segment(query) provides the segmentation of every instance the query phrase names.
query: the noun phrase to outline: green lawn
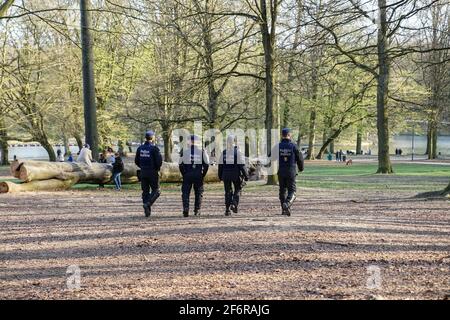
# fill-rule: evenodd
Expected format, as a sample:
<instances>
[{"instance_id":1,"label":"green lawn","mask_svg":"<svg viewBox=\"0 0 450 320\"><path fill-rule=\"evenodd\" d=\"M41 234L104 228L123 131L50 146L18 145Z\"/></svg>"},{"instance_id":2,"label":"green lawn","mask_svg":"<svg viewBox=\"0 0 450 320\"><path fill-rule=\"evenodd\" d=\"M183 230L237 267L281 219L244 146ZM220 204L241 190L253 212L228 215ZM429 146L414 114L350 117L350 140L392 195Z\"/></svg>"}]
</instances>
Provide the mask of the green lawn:
<instances>
[{"instance_id":1,"label":"green lawn","mask_svg":"<svg viewBox=\"0 0 450 320\"><path fill-rule=\"evenodd\" d=\"M375 174L377 167L377 163L366 163L360 164L356 163L351 166L346 166L342 164L309 164L305 166L305 171L298 177L299 186L304 187L339 189L375 189L383 190L387 189L422 192L442 189L446 187L450 179L450 166L425 164L394 164L395 175L381 175Z\"/></svg>"}]
</instances>

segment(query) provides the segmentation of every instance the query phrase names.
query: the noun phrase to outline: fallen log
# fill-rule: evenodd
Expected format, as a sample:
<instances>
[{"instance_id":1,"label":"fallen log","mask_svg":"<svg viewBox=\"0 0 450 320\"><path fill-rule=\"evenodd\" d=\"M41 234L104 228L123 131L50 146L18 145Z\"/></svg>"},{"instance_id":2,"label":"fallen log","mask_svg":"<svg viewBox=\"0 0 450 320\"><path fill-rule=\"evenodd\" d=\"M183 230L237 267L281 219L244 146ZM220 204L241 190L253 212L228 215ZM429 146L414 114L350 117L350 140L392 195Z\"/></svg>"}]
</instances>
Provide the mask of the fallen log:
<instances>
[{"instance_id":1,"label":"fallen log","mask_svg":"<svg viewBox=\"0 0 450 320\"><path fill-rule=\"evenodd\" d=\"M104 184L111 183L112 175L112 169L111 165L100 163L92 163L92 165L88 165L84 163L68 162L22 161L14 161L10 167L12 175L24 182L20 184L9 182L4 182L0 183L0 193L9 193L27 191L47 191L68 189L76 183L81 183ZM182 177L177 164L164 162L160 172L160 182L166 182L177 183L182 182ZM138 183L137 173L138 167L133 163L124 163L124 171L122 172L121 179L123 184ZM218 182L218 170L217 166L211 166L205 178L205 182Z\"/></svg>"},{"instance_id":2,"label":"fallen log","mask_svg":"<svg viewBox=\"0 0 450 320\"><path fill-rule=\"evenodd\" d=\"M0 193L13 193L31 191L53 191L66 190L71 188L77 182L73 180L66 180L50 179L48 180L39 180L26 183L19 183L21 184L10 182L11 181L0 182Z\"/></svg>"}]
</instances>

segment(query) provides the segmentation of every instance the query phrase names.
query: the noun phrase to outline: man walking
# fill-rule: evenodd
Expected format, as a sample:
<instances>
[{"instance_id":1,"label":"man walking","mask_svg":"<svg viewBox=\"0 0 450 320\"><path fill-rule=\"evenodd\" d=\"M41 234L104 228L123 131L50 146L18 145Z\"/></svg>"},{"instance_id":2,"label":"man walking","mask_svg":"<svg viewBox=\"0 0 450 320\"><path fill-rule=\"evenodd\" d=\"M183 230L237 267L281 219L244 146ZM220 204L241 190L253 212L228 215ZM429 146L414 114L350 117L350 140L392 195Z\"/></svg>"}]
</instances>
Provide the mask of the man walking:
<instances>
[{"instance_id":1,"label":"man walking","mask_svg":"<svg viewBox=\"0 0 450 320\"><path fill-rule=\"evenodd\" d=\"M179 169L183 177L182 190L183 214L184 218L189 216L189 206L191 189L194 187L195 198L194 209L194 215L200 215L201 205L204 190L203 181L209 169L209 159L207 154L201 146L200 140L198 136L192 135L191 138L190 145L188 145L188 150L182 150L180 153L180 158Z\"/></svg>"},{"instance_id":2,"label":"man walking","mask_svg":"<svg viewBox=\"0 0 450 320\"><path fill-rule=\"evenodd\" d=\"M135 163L140 169L140 177L142 192L143 207L145 216L148 217L151 215L151 208L152 206L160 195L159 171L162 165L162 157L159 149L155 144L155 134L152 130L145 133L145 143L138 148L135 157Z\"/></svg>"},{"instance_id":3,"label":"man walking","mask_svg":"<svg viewBox=\"0 0 450 320\"><path fill-rule=\"evenodd\" d=\"M291 216L291 208L296 196L296 184L297 168L301 173L304 169L304 161L302 153L298 149L296 145L291 140L291 133L290 129L286 128L282 130L282 139L279 145L279 166L278 170L279 186L279 197L282 209L282 215Z\"/></svg>"},{"instance_id":4,"label":"man walking","mask_svg":"<svg viewBox=\"0 0 450 320\"><path fill-rule=\"evenodd\" d=\"M245 166L245 161L244 157L235 144L235 137L231 135L227 139L227 147L223 152L219 160L218 173L219 179L224 182L225 196L225 203L226 207L225 216L230 216L232 211L237 214L240 196L244 180L247 181L249 179L247 170Z\"/></svg>"}]
</instances>

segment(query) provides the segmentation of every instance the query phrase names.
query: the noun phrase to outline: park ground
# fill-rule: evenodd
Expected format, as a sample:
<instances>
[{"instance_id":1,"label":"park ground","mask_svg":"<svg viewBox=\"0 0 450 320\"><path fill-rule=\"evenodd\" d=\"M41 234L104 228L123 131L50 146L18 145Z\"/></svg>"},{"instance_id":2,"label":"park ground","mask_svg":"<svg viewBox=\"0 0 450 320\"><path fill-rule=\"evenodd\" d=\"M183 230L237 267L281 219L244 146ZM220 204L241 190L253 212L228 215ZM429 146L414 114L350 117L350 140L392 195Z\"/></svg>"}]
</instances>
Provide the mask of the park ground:
<instances>
[{"instance_id":1,"label":"park ground","mask_svg":"<svg viewBox=\"0 0 450 320\"><path fill-rule=\"evenodd\" d=\"M376 163L356 163L352 166L313 162L307 163L305 173L299 176L298 198L291 217L280 217L276 187L266 186L259 182L250 183L243 193L240 212L229 218L223 216L223 193L220 184L207 185L201 217L182 218L179 185L163 185L163 192L150 219L144 219L137 186L128 186L119 193L110 188L102 189L82 184L71 191L12 194L0 194L0 299L299 299L448 299L450 294L450 200L442 197L416 197L421 193L443 189L449 183L450 165L395 163L395 176L375 175ZM69 266L80 267L80 289L68 289L67 284ZM0 179L10 179L6 168L1 168Z\"/></svg>"}]
</instances>

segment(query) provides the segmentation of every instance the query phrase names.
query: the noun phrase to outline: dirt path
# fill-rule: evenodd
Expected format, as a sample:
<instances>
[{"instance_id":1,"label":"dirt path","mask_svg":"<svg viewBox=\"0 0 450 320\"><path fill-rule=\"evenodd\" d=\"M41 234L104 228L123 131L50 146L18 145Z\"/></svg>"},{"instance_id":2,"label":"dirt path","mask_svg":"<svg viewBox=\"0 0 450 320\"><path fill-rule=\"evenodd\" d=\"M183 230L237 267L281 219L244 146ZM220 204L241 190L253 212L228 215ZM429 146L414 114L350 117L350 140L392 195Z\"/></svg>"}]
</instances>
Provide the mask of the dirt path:
<instances>
[{"instance_id":1,"label":"dirt path","mask_svg":"<svg viewBox=\"0 0 450 320\"><path fill-rule=\"evenodd\" d=\"M278 202L275 189L269 193L265 191L244 194L241 213L229 218L222 217L222 192L210 191L205 196L204 211L201 217L181 218L179 193L164 193L154 211L154 216L147 220L143 217L137 191L74 191L34 194L0 195L0 298L121 298L198 298L291 299L295 298L318 299L354 299L376 297L399 299L442 299L450 293L450 221L448 201L412 199L409 193L371 192L358 197L358 192L302 189L291 218L278 216ZM66 288L67 268L73 264L81 268L81 289L73 291ZM381 275L381 289L368 289L369 266L375 266Z\"/></svg>"}]
</instances>

